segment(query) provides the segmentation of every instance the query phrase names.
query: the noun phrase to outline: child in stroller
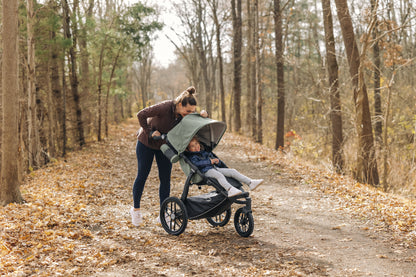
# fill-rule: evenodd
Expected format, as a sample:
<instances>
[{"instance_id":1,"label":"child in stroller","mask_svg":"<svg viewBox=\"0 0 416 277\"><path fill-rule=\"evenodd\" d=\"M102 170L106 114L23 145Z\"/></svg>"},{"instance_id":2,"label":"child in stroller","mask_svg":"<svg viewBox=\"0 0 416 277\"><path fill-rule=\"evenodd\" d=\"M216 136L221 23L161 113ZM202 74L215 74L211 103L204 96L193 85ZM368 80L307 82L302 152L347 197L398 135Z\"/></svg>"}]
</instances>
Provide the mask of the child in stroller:
<instances>
[{"instance_id":1,"label":"child in stroller","mask_svg":"<svg viewBox=\"0 0 416 277\"><path fill-rule=\"evenodd\" d=\"M185 152L191 162L203 173L208 177L216 179L219 183L228 193L228 197L233 197L242 194L242 191L233 186L227 181L226 177L231 177L235 179L240 182L247 184L252 191L259 185L263 182L263 179L252 179L242 174L235 169L224 167L224 163L218 158L213 155L212 152L209 152L202 149L197 137L194 137L190 142Z\"/></svg>"},{"instance_id":2,"label":"child in stroller","mask_svg":"<svg viewBox=\"0 0 416 277\"><path fill-rule=\"evenodd\" d=\"M226 123L207 118L202 117L198 114L189 114L182 119L178 124L165 135L161 138L166 142L160 148L164 155L173 163L179 162L180 166L187 177L183 189L181 197L171 196L164 200L160 209L160 223L167 233L174 235L180 235L186 228L188 220L206 219L213 227L220 227L224 226L229 222L232 212L231 206L235 204L242 205L234 212L234 225L236 230L240 236L247 237L251 235L254 229L254 221L251 206L251 199L248 192L244 191L242 182L230 177L224 177L235 189L240 191L233 197L228 197L232 195L214 178L207 177L198 167L191 162L186 153L189 144L195 136L199 138L199 143L210 156L214 163L219 162L214 167L228 168L225 164L218 159L212 151L217 146L226 130ZM213 191L195 195L188 192L192 186L205 187L209 189L214 187ZM248 182L252 189L259 185L262 180L251 181L248 177L244 182Z\"/></svg>"}]
</instances>

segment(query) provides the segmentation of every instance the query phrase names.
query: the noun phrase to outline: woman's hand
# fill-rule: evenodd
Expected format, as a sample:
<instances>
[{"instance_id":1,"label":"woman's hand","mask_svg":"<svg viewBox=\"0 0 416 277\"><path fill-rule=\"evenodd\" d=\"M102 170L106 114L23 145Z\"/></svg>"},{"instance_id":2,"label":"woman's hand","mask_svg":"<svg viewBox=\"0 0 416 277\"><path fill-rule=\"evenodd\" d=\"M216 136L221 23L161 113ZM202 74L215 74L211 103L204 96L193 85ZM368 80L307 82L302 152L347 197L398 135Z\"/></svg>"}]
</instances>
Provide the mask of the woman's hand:
<instances>
[{"instance_id":1,"label":"woman's hand","mask_svg":"<svg viewBox=\"0 0 416 277\"><path fill-rule=\"evenodd\" d=\"M201 116L205 118L209 117L208 116L208 112L204 110L203 109L200 113Z\"/></svg>"},{"instance_id":2,"label":"woman's hand","mask_svg":"<svg viewBox=\"0 0 416 277\"><path fill-rule=\"evenodd\" d=\"M161 133L159 131L155 130L152 134L151 136L154 137L160 137L161 135Z\"/></svg>"}]
</instances>

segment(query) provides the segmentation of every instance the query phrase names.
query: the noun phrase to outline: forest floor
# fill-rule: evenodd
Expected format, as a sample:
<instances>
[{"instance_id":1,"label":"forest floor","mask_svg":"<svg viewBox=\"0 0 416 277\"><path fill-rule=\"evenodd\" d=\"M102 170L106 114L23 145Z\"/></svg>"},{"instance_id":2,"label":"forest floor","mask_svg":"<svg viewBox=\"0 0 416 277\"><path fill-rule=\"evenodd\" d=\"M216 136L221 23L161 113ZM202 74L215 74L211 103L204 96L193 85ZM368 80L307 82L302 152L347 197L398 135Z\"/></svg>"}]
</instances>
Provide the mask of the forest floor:
<instances>
[{"instance_id":1,"label":"forest floor","mask_svg":"<svg viewBox=\"0 0 416 277\"><path fill-rule=\"evenodd\" d=\"M227 133L215 151L228 165L253 178L265 178L264 184L250 194L255 226L253 234L247 238L240 237L234 228L232 221L224 227L212 228L206 220L190 221L184 233L178 236L168 235L156 221L159 206L157 168L152 169L142 200L144 223L141 227L132 226L129 211L132 204L131 188L136 174L135 135L138 124L132 119L112 128L110 138L105 142L88 144L83 150L71 153L64 159L60 159L41 169L31 172L20 189L27 203L19 205L13 204L0 208L0 276L416 276L416 201L383 192L309 164L305 161L267 149L244 138ZM179 196L186 178L176 163L173 170L171 195Z\"/></svg>"}]
</instances>

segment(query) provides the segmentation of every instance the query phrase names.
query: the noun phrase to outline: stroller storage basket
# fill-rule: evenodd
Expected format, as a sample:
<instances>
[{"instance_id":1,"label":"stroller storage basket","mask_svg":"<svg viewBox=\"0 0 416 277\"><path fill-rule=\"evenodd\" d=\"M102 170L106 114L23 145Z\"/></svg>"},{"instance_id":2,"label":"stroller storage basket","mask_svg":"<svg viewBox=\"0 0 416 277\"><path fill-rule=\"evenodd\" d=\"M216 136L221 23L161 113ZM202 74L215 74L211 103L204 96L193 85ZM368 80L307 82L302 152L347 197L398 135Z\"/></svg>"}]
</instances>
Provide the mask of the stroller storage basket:
<instances>
[{"instance_id":1,"label":"stroller storage basket","mask_svg":"<svg viewBox=\"0 0 416 277\"><path fill-rule=\"evenodd\" d=\"M201 195L188 197L184 202L185 206L186 206L189 219L197 219L201 218L212 217L223 212L229 208L231 204L227 197L220 193L215 192L211 192Z\"/></svg>"}]
</instances>

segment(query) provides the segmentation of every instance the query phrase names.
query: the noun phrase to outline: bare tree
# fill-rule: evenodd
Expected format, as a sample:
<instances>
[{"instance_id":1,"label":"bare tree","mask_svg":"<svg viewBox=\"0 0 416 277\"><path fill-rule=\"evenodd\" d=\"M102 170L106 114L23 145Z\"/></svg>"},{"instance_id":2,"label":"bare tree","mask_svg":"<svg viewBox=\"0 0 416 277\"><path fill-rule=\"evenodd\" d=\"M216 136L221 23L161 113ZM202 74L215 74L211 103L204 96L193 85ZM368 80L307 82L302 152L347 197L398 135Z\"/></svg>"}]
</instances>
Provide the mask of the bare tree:
<instances>
[{"instance_id":1,"label":"bare tree","mask_svg":"<svg viewBox=\"0 0 416 277\"><path fill-rule=\"evenodd\" d=\"M275 149L284 148L284 132L285 110L285 95L284 72L283 47L283 38L282 15L280 3L280 0L274 0L274 13L275 33L276 63L277 85L277 94L278 98L277 111L277 129Z\"/></svg>"},{"instance_id":2,"label":"bare tree","mask_svg":"<svg viewBox=\"0 0 416 277\"><path fill-rule=\"evenodd\" d=\"M14 202L21 203L23 200L19 188L20 184L19 165L19 152L18 114L19 111L18 106L19 82L18 51L18 2L14 0L3 0L2 15L2 88L8 88L2 90L2 108L3 112L2 137L1 151L2 149L1 165L0 202L1 206Z\"/></svg>"},{"instance_id":3,"label":"bare tree","mask_svg":"<svg viewBox=\"0 0 416 277\"><path fill-rule=\"evenodd\" d=\"M40 166L40 157L41 149L40 145L39 126L37 117L36 88L36 74L35 67L36 69L35 58L35 45L34 22L35 18L34 1L32 0L27 0L27 73L27 83L28 105L28 153L29 155L28 160L30 168L36 168Z\"/></svg>"},{"instance_id":4,"label":"bare tree","mask_svg":"<svg viewBox=\"0 0 416 277\"><path fill-rule=\"evenodd\" d=\"M260 43L260 39L258 34L260 29L259 6L259 0L254 0L254 27L253 29L255 33L253 37L254 41L255 51L255 61L256 59L255 66L255 82L253 82L254 90L258 90L251 93L253 97L254 95L255 100L252 104L256 103L255 114L256 114L255 135L256 142L263 143L263 138L262 133L263 131L262 116L263 100L262 95L263 90L262 71L262 61L260 52L262 47Z\"/></svg>"},{"instance_id":5,"label":"bare tree","mask_svg":"<svg viewBox=\"0 0 416 277\"><path fill-rule=\"evenodd\" d=\"M338 69L338 64L336 59L335 42L333 30L333 23L330 0L322 0L323 15L325 35L326 55L326 63L329 79L330 98L331 108L330 114L332 130L332 162L333 166L338 173L342 172L344 162L342 148L343 143L342 122L341 102L339 90Z\"/></svg>"},{"instance_id":6,"label":"bare tree","mask_svg":"<svg viewBox=\"0 0 416 277\"><path fill-rule=\"evenodd\" d=\"M49 38L50 42L49 47L48 70L50 93L52 99L48 102L52 103L49 106L50 137L49 142L49 151L51 156L55 157L55 150L61 154L63 150L63 135L64 131L63 128L65 119L65 115L63 112L63 98L62 87L60 81L60 65L59 67L61 50L58 44L55 26L50 25ZM53 0L49 0L48 6L51 12L52 16L58 14L58 4Z\"/></svg>"},{"instance_id":7,"label":"bare tree","mask_svg":"<svg viewBox=\"0 0 416 277\"><path fill-rule=\"evenodd\" d=\"M77 134L77 139L78 145L82 147L85 143L85 139L84 134L82 116L82 111L80 103L80 95L78 90L79 84L78 78L77 57L76 47L77 43L77 28L76 19L73 19L72 34L71 33L71 24L70 9L67 0L62 1L64 14L63 19L64 33L64 37L71 40L72 44L69 49L70 67L70 76L71 90L74 102L76 118ZM73 9L72 14L76 14L78 6L78 0L75 0L73 4Z\"/></svg>"},{"instance_id":8,"label":"bare tree","mask_svg":"<svg viewBox=\"0 0 416 277\"><path fill-rule=\"evenodd\" d=\"M361 66L361 60L359 50L356 42L351 18L346 0L335 0L337 12L341 27L345 47L347 54L350 74L354 90L353 93L356 112L356 120L355 124L357 129L358 139L357 168L355 174L358 181L375 185L379 185L379 178L375 153L370 111L366 86L364 80L364 75Z\"/></svg>"},{"instance_id":9,"label":"bare tree","mask_svg":"<svg viewBox=\"0 0 416 277\"><path fill-rule=\"evenodd\" d=\"M111 66L111 70L110 77L108 82L107 89L105 107L105 136L108 137L108 130L109 124L108 120L109 100L111 87L112 87L115 70L118 64L118 61L122 52L124 48L124 44L122 42L118 49ZM121 102L121 110L120 108L121 113L123 112L122 108L123 106Z\"/></svg>"},{"instance_id":10,"label":"bare tree","mask_svg":"<svg viewBox=\"0 0 416 277\"><path fill-rule=\"evenodd\" d=\"M383 140L382 137L382 126L383 124L381 104L381 83L380 70L381 62L379 42L377 38L378 36L378 27L379 23L378 23L376 6L376 0L370 0L371 2L372 13L374 17L375 23L372 33L374 42L373 43L373 49L374 71L373 75L374 89L374 101L375 123L375 136L377 144L381 144Z\"/></svg>"},{"instance_id":11,"label":"bare tree","mask_svg":"<svg viewBox=\"0 0 416 277\"><path fill-rule=\"evenodd\" d=\"M219 73L220 98L221 114L221 120L225 122L226 121L225 106L225 92L223 76L224 74L223 65L223 61L221 43L221 23L219 22L218 15L218 1L216 0L210 0L208 1L209 3L211 8L215 26L216 30L216 46L218 63Z\"/></svg>"},{"instance_id":12,"label":"bare tree","mask_svg":"<svg viewBox=\"0 0 416 277\"><path fill-rule=\"evenodd\" d=\"M91 23L94 19L93 14L95 0L85 0L80 2L82 3L84 2L85 15L79 15L77 20L80 26L79 36L77 41L79 46L79 56L80 64L79 68L80 74L80 86L82 98L81 105L83 113L84 126L93 126L94 116L93 110L89 108L94 104L92 103L94 89L91 83L92 80L90 70L90 56L89 52L88 45L90 39L91 27ZM87 134L85 135L90 135L94 133L94 128L86 128L85 130Z\"/></svg>"},{"instance_id":13,"label":"bare tree","mask_svg":"<svg viewBox=\"0 0 416 277\"><path fill-rule=\"evenodd\" d=\"M247 61L246 69L247 75L247 88L246 111L246 123L248 126L251 133L251 137L254 138L256 137L256 106L253 104L256 103L256 65L255 58L256 56L255 41L254 37L258 39L258 32L256 28L255 21L255 7L251 4L252 0L247 0L246 7L247 5L247 55L246 53Z\"/></svg>"},{"instance_id":14,"label":"bare tree","mask_svg":"<svg viewBox=\"0 0 416 277\"><path fill-rule=\"evenodd\" d=\"M103 79L103 75L105 63L104 64L105 56L105 49L107 48L108 38L110 34L109 32L106 32L101 44L101 46L98 64L98 73L97 94L97 104L98 120L97 124L98 128L97 135L97 140L100 141L102 140L102 114L103 110L102 103ZM111 27L114 21L114 17L110 21L109 25L109 29L111 29Z\"/></svg>"},{"instance_id":15,"label":"bare tree","mask_svg":"<svg viewBox=\"0 0 416 277\"><path fill-rule=\"evenodd\" d=\"M208 113L211 113L211 84L208 72L209 70L207 56L208 56L211 42L211 40L207 38L206 33L207 35L205 16L205 7L201 0L194 0L196 9L197 21L193 24L196 24L196 36L194 40L194 45L196 50L198 54L202 76L203 76L204 85L205 101L205 107Z\"/></svg>"},{"instance_id":16,"label":"bare tree","mask_svg":"<svg viewBox=\"0 0 416 277\"><path fill-rule=\"evenodd\" d=\"M233 127L236 132L240 132L241 128L241 85L242 63L242 9L241 0L231 0L232 11L233 29L233 62L234 66L233 89L233 113L234 117L233 123Z\"/></svg>"},{"instance_id":17,"label":"bare tree","mask_svg":"<svg viewBox=\"0 0 416 277\"><path fill-rule=\"evenodd\" d=\"M139 108L143 108L147 106L149 89L150 89L152 70L152 63L154 58L153 56L152 49L148 46L144 51L145 55L143 55L143 58L138 62L138 66L137 71L135 78L137 80L140 94L141 97L142 107Z\"/></svg>"}]
</instances>

